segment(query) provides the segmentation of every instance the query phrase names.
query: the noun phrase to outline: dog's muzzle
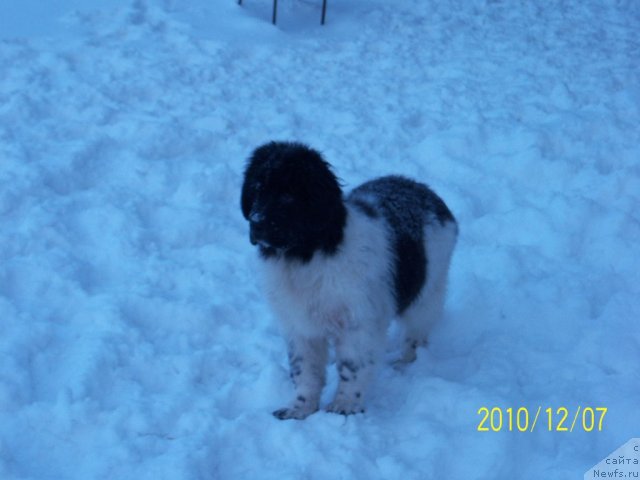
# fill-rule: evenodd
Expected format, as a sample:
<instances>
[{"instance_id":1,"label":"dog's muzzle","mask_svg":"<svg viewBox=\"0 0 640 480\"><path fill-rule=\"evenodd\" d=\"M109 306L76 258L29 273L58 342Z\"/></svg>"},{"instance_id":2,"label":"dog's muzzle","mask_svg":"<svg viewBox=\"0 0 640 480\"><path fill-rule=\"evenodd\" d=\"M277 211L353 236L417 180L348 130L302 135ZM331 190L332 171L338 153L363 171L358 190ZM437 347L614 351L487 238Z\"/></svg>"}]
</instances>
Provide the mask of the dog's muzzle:
<instances>
[{"instance_id":1,"label":"dog's muzzle","mask_svg":"<svg viewBox=\"0 0 640 480\"><path fill-rule=\"evenodd\" d=\"M252 245L261 245L267 247L269 246L268 242L265 240L264 227L260 222L250 222L250 241Z\"/></svg>"},{"instance_id":2,"label":"dog's muzzle","mask_svg":"<svg viewBox=\"0 0 640 480\"><path fill-rule=\"evenodd\" d=\"M258 240L255 232L254 225L252 222L250 225L250 232L249 237L250 235L250 241L252 245L256 245L258 244Z\"/></svg>"},{"instance_id":3,"label":"dog's muzzle","mask_svg":"<svg viewBox=\"0 0 640 480\"><path fill-rule=\"evenodd\" d=\"M253 208L249 216L250 230L250 241L252 245L256 245L260 242L264 227L263 226L264 215L255 210L255 207Z\"/></svg>"}]
</instances>

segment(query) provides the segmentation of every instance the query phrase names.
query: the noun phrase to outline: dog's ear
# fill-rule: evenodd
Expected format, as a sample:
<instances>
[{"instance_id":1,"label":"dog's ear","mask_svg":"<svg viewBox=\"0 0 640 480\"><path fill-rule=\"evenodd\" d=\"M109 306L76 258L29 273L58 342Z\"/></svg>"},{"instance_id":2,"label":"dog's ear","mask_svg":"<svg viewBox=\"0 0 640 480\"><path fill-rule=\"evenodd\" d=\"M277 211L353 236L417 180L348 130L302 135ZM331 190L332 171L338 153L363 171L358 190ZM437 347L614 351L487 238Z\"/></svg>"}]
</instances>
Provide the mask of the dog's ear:
<instances>
[{"instance_id":1,"label":"dog's ear","mask_svg":"<svg viewBox=\"0 0 640 480\"><path fill-rule=\"evenodd\" d=\"M300 157L306 159L298 173L299 177L294 180L294 184L299 185L306 193L306 197L310 203L309 207L312 209L318 207L325 209L334 205L342 205L342 192L339 181L334 173L330 164L326 162L320 153L312 149L306 148L301 152Z\"/></svg>"},{"instance_id":2,"label":"dog's ear","mask_svg":"<svg viewBox=\"0 0 640 480\"><path fill-rule=\"evenodd\" d=\"M248 219L256 199L258 189L261 177L264 173L275 148L275 142L272 142L257 148L252 154L247 163L244 175L244 181L241 196L241 208L244 218Z\"/></svg>"}]
</instances>

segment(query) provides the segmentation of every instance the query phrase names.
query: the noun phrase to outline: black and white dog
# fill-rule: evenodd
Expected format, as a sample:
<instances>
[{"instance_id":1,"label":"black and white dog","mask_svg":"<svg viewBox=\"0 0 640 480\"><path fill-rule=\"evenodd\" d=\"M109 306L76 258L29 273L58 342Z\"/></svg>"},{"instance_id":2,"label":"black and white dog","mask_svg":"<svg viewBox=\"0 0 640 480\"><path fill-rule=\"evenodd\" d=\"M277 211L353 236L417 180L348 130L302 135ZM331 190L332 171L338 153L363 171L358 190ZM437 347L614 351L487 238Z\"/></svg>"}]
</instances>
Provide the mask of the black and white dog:
<instances>
[{"instance_id":1,"label":"black and white dog","mask_svg":"<svg viewBox=\"0 0 640 480\"><path fill-rule=\"evenodd\" d=\"M406 337L401 362L410 362L416 359L416 347L425 344L429 327L442 313L450 260L457 236L457 223L444 202L425 185L400 176L389 176L370 181L356 188L345 198L336 177L318 152L298 143L272 142L255 149L246 168L241 200L242 213L249 222L251 243L258 246L266 272L268 296L288 342L290 374L296 389L294 401L288 407L273 412L280 419L302 419L318 410L321 391L324 385L329 342L335 347L339 384L335 398L326 410L346 415L364 411L364 396L384 347L388 322L396 315L406 326Z\"/></svg>"}]
</instances>

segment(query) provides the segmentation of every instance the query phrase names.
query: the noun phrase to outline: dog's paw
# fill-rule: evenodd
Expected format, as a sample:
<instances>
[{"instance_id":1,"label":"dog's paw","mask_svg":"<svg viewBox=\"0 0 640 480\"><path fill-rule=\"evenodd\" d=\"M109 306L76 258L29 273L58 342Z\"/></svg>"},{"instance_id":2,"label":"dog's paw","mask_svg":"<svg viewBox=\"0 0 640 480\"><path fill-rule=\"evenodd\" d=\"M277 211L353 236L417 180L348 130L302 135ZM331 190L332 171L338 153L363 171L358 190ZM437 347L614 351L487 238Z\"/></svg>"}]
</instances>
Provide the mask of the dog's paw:
<instances>
[{"instance_id":1,"label":"dog's paw","mask_svg":"<svg viewBox=\"0 0 640 480\"><path fill-rule=\"evenodd\" d=\"M402 372L410 365L415 361L417 357L414 352L413 356L406 355L402 357L391 362L392 368L397 371Z\"/></svg>"},{"instance_id":2,"label":"dog's paw","mask_svg":"<svg viewBox=\"0 0 640 480\"><path fill-rule=\"evenodd\" d=\"M402 371L408 365L416 361L417 357L417 349L427 345L427 340L417 340L409 338L405 342L404 348L400 357L391 363L391 364L394 369Z\"/></svg>"},{"instance_id":3,"label":"dog's paw","mask_svg":"<svg viewBox=\"0 0 640 480\"><path fill-rule=\"evenodd\" d=\"M316 411L318 409L306 409L295 406L293 407L282 408L274 411L273 414L275 417L281 420L293 419L302 420L304 419Z\"/></svg>"},{"instance_id":4,"label":"dog's paw","mask_svg":"<svg viewBox=\"0 0 640 480\"><path fill-rule=\"evenodd\" d=\"M336 399L332 402L326 407L326 411L342 415L351 415L365 412L364 406L360 400L354 399L340 398L342 399Z\"/></svg>"}]
</instances>

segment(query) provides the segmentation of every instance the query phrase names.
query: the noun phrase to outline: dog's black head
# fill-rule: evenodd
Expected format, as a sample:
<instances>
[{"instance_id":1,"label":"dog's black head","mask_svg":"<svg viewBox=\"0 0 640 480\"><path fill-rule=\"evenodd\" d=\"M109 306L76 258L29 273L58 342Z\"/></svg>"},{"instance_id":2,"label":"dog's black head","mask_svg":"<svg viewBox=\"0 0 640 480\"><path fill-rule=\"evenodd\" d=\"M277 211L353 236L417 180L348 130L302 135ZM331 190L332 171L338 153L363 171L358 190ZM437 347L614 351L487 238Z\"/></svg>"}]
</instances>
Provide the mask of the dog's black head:
<instances>
[{"instance_id":1,"label":"dog's black head","mask_svg":"<svg viewBox=\"0 0 640 480\"><path fill-rule=\"evenodd\" d=\"M245 173L241 202L243 215L250 223L250 237L252 244L258 244L263 257L281 256L308 262L316 251L333 254L342 240L346 217L341 188L329 165L318 152L301 144L285 142L271 142L256 149L250 158Z\"/></svg>"}]
</instances>

